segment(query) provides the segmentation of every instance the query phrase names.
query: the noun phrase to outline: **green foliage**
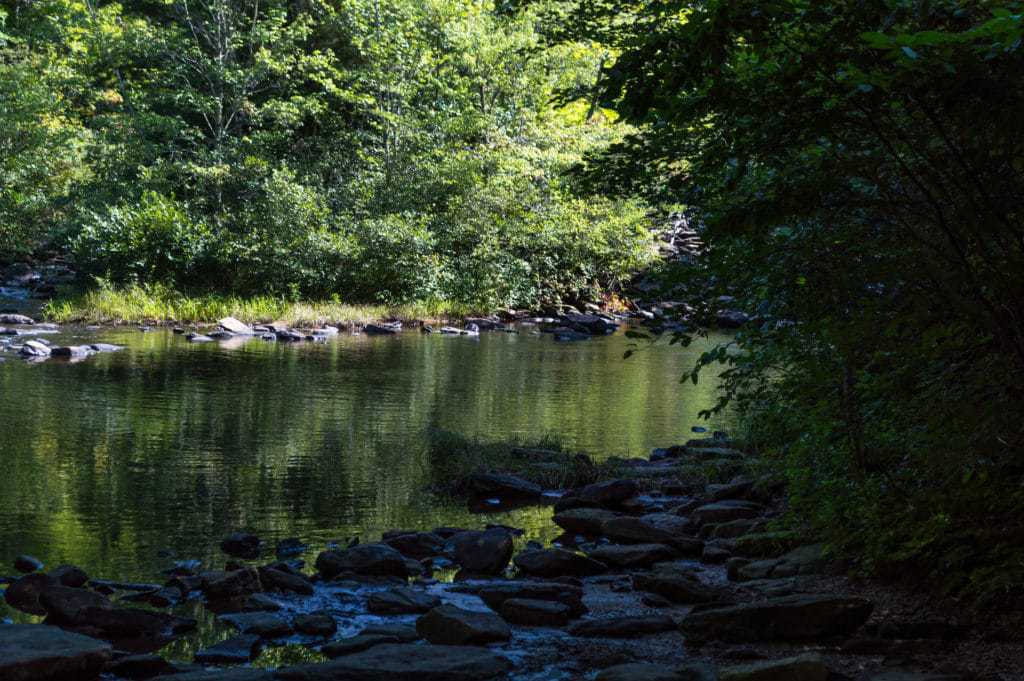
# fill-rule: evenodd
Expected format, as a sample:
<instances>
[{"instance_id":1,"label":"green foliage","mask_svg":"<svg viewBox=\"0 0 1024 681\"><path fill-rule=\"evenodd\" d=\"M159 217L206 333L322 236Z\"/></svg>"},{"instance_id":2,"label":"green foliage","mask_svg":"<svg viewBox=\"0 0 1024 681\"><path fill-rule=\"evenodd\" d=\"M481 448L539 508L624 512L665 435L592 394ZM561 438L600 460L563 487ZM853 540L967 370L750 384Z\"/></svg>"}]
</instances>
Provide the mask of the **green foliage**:
<instances>
[{"instance_id":1,"label":"green foliage","mask_svg":"<svg viewBox=\"0 0 1024 681\"><path fill-rule=\"evenodd\" d=\"M321 297L387 304L443 298L490 306L533 305L601 294L652 256L641 205L634 201L580 201L573 196L563 172L586 152L614 142L621 132L581 113L602 49L590 44L550 45L549 2L517 9L451 0L309 2L301 7L281 0L179 0L143 5L46 0L10 13L6 29L20 54L18 70L5 80L19 106L0 109L0 125L30 127L33 143L10 158L9 199L20 229L33 231L33 240L11 238L0 249L0 258L27 254L45 242L70 247L81 270L120 283L166 284L197 293ZM566 105L557 102L556 92L573 87L582 95Z\"/></svg>"},{"instance_id":2,"label":"green foliage","mask_svg":"<svg viewBox=\"0 0 1024 681\"><path fill-rule=\"evenodd\" d=\"M579 30L612 46L617 60L605 70L604 102L639 127L637 133L590 157L580 171L591 187L636 192L687 208L709 251L693 268L665 273L666 283L702 301L693 320L708 320L725 306L756 316L727 346L705 354L698 366L724 365L721 408L735 406L747 422L748 438L789 479L794 515L869 570L904 574L914 569L933 574L951 590L1016 596L1024 592L1019 523L1024 437L1020 387L1024 372L1024 155L1022 15L1020 2L778 2L680 0L630 3L628 22L620 3L581 2Z\"/></svg>"}]
</instances>

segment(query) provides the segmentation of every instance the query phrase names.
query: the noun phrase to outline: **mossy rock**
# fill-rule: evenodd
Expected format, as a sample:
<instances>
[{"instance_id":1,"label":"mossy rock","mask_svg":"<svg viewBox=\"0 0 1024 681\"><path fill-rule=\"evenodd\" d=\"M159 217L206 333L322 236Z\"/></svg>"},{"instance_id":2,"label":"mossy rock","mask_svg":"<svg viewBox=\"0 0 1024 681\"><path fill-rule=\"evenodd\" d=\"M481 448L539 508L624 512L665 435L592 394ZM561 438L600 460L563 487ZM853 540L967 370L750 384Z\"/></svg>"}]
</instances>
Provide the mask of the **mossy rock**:
<instances>
[{"instance_id":1,"label":"mossy rock","mask_svg":"<svg viewBox=\"0 0 1024 681\"><path fill-rule=\"evenodd\" d=\"M735 540L735 551L737 555L754 558L770 558L780 556L800 546L803 542L798 532L788 530L751 533L741 536Z\"/></svg>"}]
</instances>

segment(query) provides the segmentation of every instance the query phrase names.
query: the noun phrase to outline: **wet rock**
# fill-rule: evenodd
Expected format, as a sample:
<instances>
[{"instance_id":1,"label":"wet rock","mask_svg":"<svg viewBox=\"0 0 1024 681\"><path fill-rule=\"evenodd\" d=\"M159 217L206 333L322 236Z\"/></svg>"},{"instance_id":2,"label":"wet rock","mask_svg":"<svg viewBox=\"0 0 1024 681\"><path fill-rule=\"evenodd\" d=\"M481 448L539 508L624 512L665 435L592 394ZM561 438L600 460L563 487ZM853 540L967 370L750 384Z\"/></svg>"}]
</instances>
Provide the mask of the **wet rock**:
<instances>
[{"instance_id":1,"label":"wet rock","mask_svg":"<svg viewBox=\"0 0 1024 681\"><path fill-rule=\"evenodd\" d=\"M12 313L0 314L0 324L27 325L34 325L35 321L31 318L23 315Z\"/></svg>"},{"instance_id":2,"label":"wet rock","mask_svg":"<svg viewBox=\"0 0 1024 681\"><path fill-rule=\"evenodd\" d=\"M326 551L317 556L316 567L326 579L331 579L343 573L371 576L387 576L408 577L408 571L404 557L396 550L385 544L365 544L341 551Z\"/></svg>"},{"instance_id":3,"label":"wet rock","mask_svg":"<svg viewBox=\"0 0 1024 681\"><path fill-rule=\"evenodd\" d=\"M700 525L711 523L723 523L735 520L755 518L760 515L763 509L759 504L743 501L727 500L701 506L691 512L691 520Z\"/></svg>"},{"instance_id":4,"label":"wet rock","mask_svg":"<svg viewBox=\"0 0 1024 681\"><path fill-rule=\"evenodd\" d=\"M194 343L207 343L214 342L213 338L206 335L195 333L188 333L185 337L189 342Z\"/></svg>"},{"instance_id":5,"label":"wet rock","mask_svg":"<svg viewBox=\"0 0 1024 681\"><path fill-rule=\"evenodd\" d=\"M132 608L122 608L84 607L78 611L74 629L117 643L128 642L133 650L140 652L151 652L160 648L182 633L196 628L196 620L175 617L165 613Z\"/></svg>"},{"instance_id":6,"label":"wet rock","mask_svg":"<svg viewBox=\"0 0 1024 681\"><path fill-rule=\"evenodd\" d=\"M603 527L603 533L614 541L629 544L671 544L684 547L689 555L699 555L704 543L697 539L682 536L689 524L687 520L676 515L658 513L640 517L624 516L606 522Z\"/></svg>"},{"instance_id":7,"label":"wet rock","mask_svg":"<svg viewBox=\"0 0 1024 681\"><path fill-rule=\"evenodd\" d=\"M435 533L429 532L411 532L388 536L383 539L384 543L393 548L406 557L419 560L440 555L444 552L444 539Z\"/></svg>"},{"instance_id":8,"label":"wet rock","mask_svg":"<svg viewBox=\"0 0 1024 681\"><path fill-rule=\"evenodd\" d=\"M634 587L638 590L653 593L663 597L675 603L684 604L710 603L718 600L718 592L714 589L699 581L695 576L677 571L661 570L648 574L638 574L633 577Z\"/></svg>"},{"instance_id":9,"label":"wet rock","mask_svg":"<svg viewBox=\"0 0 1024 681\"><path fill-rule=\"evenodd\" d=\"M49 576L55 580L63 586L75 588L80 588L84 586L88 583L89 579L88 575L78 567L71 565L62 565L48 572Z\"/></svg>"},{"instance_id":10,"label":"wet rock","mask_svg":"<svg viewBox=\"0 0 1024 681\"><path fill-rule=\"evenodd\" d=\"M244 568L232 571L203 573L200 578L200 588L208 600L214 600L229 599L249 595L263 590L258 571L252 568Z\"/></svg>"},{"instance_id":11,"label":"wet rock","mask_svg":"<svg viewBox=\"0 0 1024 681\"><path fill-rule=\"evenodd\" d=\"M586 486L576 492L573 496L588 505L595 505L610 508L614 508L639 494L639 488L637 482L631 479L622 479L596 483Z\"/></svg>"},{"instance_id":12,"label":"wet rock","mask_svg":"<svg viewBox=\"0 0 1024 681\"><path fill-rule=\"evenodd\" d=\"M253 635L240 635L220 642L195 654L195 663L205 665L231 665L247 663L257 656L261 648L261 640L259 636Z\"/></svg>"},{"instance_id":13,"label":"wet rock","mask_svg":"<svg viewBox=\"0 0 1024 681\"><path fill-rule=\"evenodd\" d=\"M534 582L510 581L491 583L479 588L475 592L487 606L496 611L500 612L506 600L514 599L555 602L567 606L572 616L577 617L586 613L587 609L583 602L583 590L578 586L556 582Z\"/></svg>"},{"instance_id":14,"label":"wet rock","mask_svg":"<svg viewBox=\"0 0 1024 681\"><path fill-rule=\"evenodd\" d=\"M701 562L708 564L724 564L732 555L731 551L719 546L709 545L705 545L704 549L701 555Z\"/></svg>"},{"instance_id":15,"label":"wet rock","mask_svg":"<svg viewBox=\"0 0 1024 681\"><path fill-rule=\"evenodd\" d=\"M94 353L112 353L121 351L124 347L106 343L96 343L88 346Z\"/></svg>"},{"instance_id":16,"label":"wet rock","mask_svg":"<svg viewBox=\"0 0 1024 681\"><path fill-rule=\"evenodd\" d=\"M380 624L366 627L359 634L364 635L389 636L394 638L403 643L408 643L420 640L421 638L414 625L396 624Z\"/></svg>"},{"instance_id":17,"label":"wet rock","mask_svg":"<svg viewBox=\"0 0 1024 681\"><path fill-rule=\"evenodd\" d=\"M19 354L24 357L49 357L51 354L51 348L39 341L30 340L23 345L19 351Z\"/></svg>"},{"instance_id":18,"label":"wet rock","mask_svg":"<svg viewBox=\"0 0 1024 681\"><path fill-rule=\"evenodd\" d=\"M221 550L228 555L239 558L248 559L255 559L259 557L261 541L256 535L248 533L234 533L225 538L220 545Z\"/></svg>"},{"instance_id":19,"label":"wet rock","mask_svg":"<svg viewBox=\"0 0 1024 681\"><path fill-rule=\"evenodd\" d=\"M259 575L261 584L265 590L295 593L303 595L312 595L314 591L313 584L305 577L270 567L259 568Z\"/></svg>"},{"instance_id":20,"label":"wet rock","mask_svg":"<svg viewBox=\"0 0 1024 681\"><path fill-rule=\"evenodd\" d=\"M608 668L599 673L594 681L716 681L716 674L708 665L697 664L685 665L681 667L643 663L631 663Z\"/></svg>"},{"instance_id":21,"label":"wet rock","mask_svg":"<svg viewBox=\"0 0 1024 681\"><path fill-rule=\"evenodd\" d=\"M419 618L416 623L417 632L432 644L461 646L468 645L484 645L510 640L511 632L507 624L498 616L489 612L477 612L462 609L452 605L444 605L435 608Z\"/></svg>"},{"instance_id":22,"label":"wet rock","mask_svg":"<svg viewBox=\"0 0 1024 681\"><path fill-rule=\"evenodd\" d=\"M369 681L380 679L391 681L484 681L504 677L512 667L508 660L488 650L473 647L437 645L427 646L404 644L382 644L360 653L346 656L325 664L283 668L275 676L280 681L337 681L343 679L354 681Z\"/></svg>"},{"instance_id":23,"label":"wet rock","mask_svg":"<svg viewBox=\"0 0 1024 681\"><path fill-rule=\"evenodd\" d=\"M719 681L829 681L829 672L822 658L816 654L806 654L795 657L773 660L726 668L719 672Z\"/></svg>"},{"instance_id":24,"label":"wet rock","mask_svg":"<svg viewBox=\"0 0 1024 681\"><path fill-rule=\"evenodd\" d=\"M40 571L44 568L44 564L34 557L26 555L21 555L16 557L13 564L15 569L22 573L30 573Z\"/></svg>"},{"instance_id":25,"label":"wet rock","mask_svg":"<svg viewBox=\"0 0 1024 681\"><path fill-rule=\"evenodd\" d=\"M505 620L514 624L524 626L553 627L565 626L573 616L572 609L567 605L554 601L511 598L504 601L501 606L500 613Z\"/></svg>"},{"instance_id":26,"label":"wet rock","mask_svg":"<svg viewBox=\"0 0 1024 681\"><path fill-rule=\"evenodd\" d=\"M482 532L472 531L455 535L452 539L455 561L464 569L470 573L496 575L501 573L508 565L514 550L513 535L503 528L493 528Z\"/></svg>"},{"instance_id":27,"label":"wet rock","mask_svg":"<svg viewBox=\"0 0 1024 681\"><path fill-rule=\"evenodd\" d=\"M50 626L38 625L0 625L0 679L7 681L66 681L70 679L84 679L97 678L100 672L111 657L111 647L107 643Z\"/></svg>"},{"instance_id":28,"label":"wet rock","mask_svg":"<svg viewBox=\"0 0 1024 681\"><path fill-rule=\"evenodd\" d=\"M333 617L327 612L314 612L311 613L299 615L294 619L292 624L295 631L307 635L321 637L328 637L333 635L337 630L337 624Z\"/></svg>"},{"instance_id":29,"label":"wet rock","mask_svg":"<svg viewBox=\"0 0 1024 681\"><path fill-rule=\"evenodd\" d=\"M92 609L109 609L113 607L107 596L85 589L60 586L54 585L39 593L39 603L45 611L48 617L48 623L64 626L80 626L84 624L90 624L88 617Z\"/></svg>"},{"instance_id":30,"label":"wet rock","mask_svg":"<svg viewBox=\"0 0 1024 681\"><path fill-rule=\"evenodd\" d=\"M568 631L573 636L589 638L634 638L652 634L662 633L676 630L677 626L671 618L663 615L643 615L635 616L609 617L605 618L579 621L571 626Z\"/></svg>"},{"instance_id":31,"label":"wet rock","mask_svg":"<svg viewBox=\"0 0 1024 681\"><path fill-rule=\"evenodd\" d=\"M544 491L539 486L516 476L490 473L475 473L468 477L467 483L470 493L475 496L483 498L496 497L505 500L530 500L539 499Z\"/></svg>"},{"instance_id":32,"label":"wet rock","mask_svg":"<svg viewBox=\"0 0 1024 681\"><path fill-rule=\"evenodd\" d=\"M601 535L605 524L620 517L618 513L605 509L589 507L581 507L566 510L555 514L553 518L554 523L571 533L592 536Z\"/></svg>"},{"instance_id":33,"label":"wet rock","mask_svg":"<svg viewBox=\"0 0 1024 681\"><path fill-rule=\"evenodd\" d=\"M16 580L9 585L4 593L5 602L11 607L22 612L38 616L45 615L46 611L39 602L40 594L52 587L57 583L51 576L40 573L32 573Z\"/></svg>"},{"instance_id":34,"label":"wet rock","mask_svg":"<svg viewBox=\"0 0 1024 681\"><path fill-rule=\"evenodd\" d=\"M252 634L264 639L270 639L286 637L293 633L293 628L286 620L275 614L264 612L256 612L254 613L241 613L221 616L219 619L232 625L243 634Z\"/></svg>"},{"instance_id":35,"label":"wet rock","mask_svg":"<svg viewBox=\"0 0 1024 681\"><path fill-rule=\"evenodd\" d=\"M423 614L440 605L441 601L439 597L407 587L400 587L372 594L368 599L367 606L370 613L380 615L394 615Z\"/></svg>"},{"instance_id":36,"label":"wet rock","mask_svg":"<svg viewBox=\"0 0 1024 681\"><path fill-rule=\"evenodd\" d=\"M370 335L393 335L398 333L402 330L402 326L401 322L381 322L379 323L374 323L366 324L364 328L364 332Z\"/></svg>"},{"instance_id":37,"label":"wet rock","mask_svg":"<svg viewBox=\"0 0 1024 681\"><path fill-rule=\"evenodd\" d=\"M632 545L606 545L597 547L589 552L590 557L606 565L621 568L648 568L659 562L669 561L676 557L676 552L673 548L663 544L636 544Z\"/></svg>"},{"instance_id":38,"label":"wet rock","mask_svg":"<svg viewBox=\"0 0 1024 681\"><path fill-rule=\"evenodd\" d=\"M62 346L51 348L51 354L53 357L72 358L85 358L96 353L91 346Z\"/></svg>"},{"instance_id":39,"label":"wet rock","mask_svg":"<svg viewBox=\"0 0 1024 681\"><path fill-rule=\"evenodd\" d=\"M172 587L165 587L148 594L144 601L155 607L163 608L172 606L176 604L182 599L183 595L180 590Z\"/></svg>"},{"instance_id":40,"label":"wet rock","mask_svg":"<svg viewBox=\"0 0 1024 681\"><path fill-rule=\"evenodd\" d=\"M321 651L326 657L333 659L362 652L378 645L399 643L400 639L391 635L360 634L356 636L331 642L322 646Z\"/></svg>"},{"instance_id":41,"label":"wet rock","mask_svg":"<svg viewBox=\"0 0 1024 681\"><path fill-rule=\"evenodd\" d=\"M532 576L548 578L567 576L587 576L601 574L607 570L606 565L591 558L562 549L540 549L523 551L515 556L514 563L521 572Z\"/></svg>"},{"instance_id":42,"label":"wet rock","mask_svg":"<svg viewBox=\"0 0 1024 681\"><path fill-rule=\"evenodd\" d=\"M777 559L755 561L737 569L737 581L744 581L775 578L782 578L800 575L814 574L820 571L825 564L822 545L809 545L794 550Z\"/></svg>"},{"instance_id":43,"label":"wet rock","mask_svg":"<svg viewBox=\"0 0 1024 681\"><path fill-rule=\"evenodd\" d=\"M153 654L142 654L124 657L110 663L106 667L104 671L117 677L128 679L147 679L157 676L170 674L175 670L174 666L163 657Z\"/></svg>"},{"instance_id":44,"label":"wet rock","mask_svg":"<svg viewBox=\"0 0 1024 681\"><path fill-rule=\"evenodd\" d=\"M693 641L716 640L739 643L765 641L814 640L851 634L864 624L873 609L871 603L860 598L837 596L795 595L738 605L694 611L688 614L680 623L681 631Z\"/></svg>"}]
</instances>

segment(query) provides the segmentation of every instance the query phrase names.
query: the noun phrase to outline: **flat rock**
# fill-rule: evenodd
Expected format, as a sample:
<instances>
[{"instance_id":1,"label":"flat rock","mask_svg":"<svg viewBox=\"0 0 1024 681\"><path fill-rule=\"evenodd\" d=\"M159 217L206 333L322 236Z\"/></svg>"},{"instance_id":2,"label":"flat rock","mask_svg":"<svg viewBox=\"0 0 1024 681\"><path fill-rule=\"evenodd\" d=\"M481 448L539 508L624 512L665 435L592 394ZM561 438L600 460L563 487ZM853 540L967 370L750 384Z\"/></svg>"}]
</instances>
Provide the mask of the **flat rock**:
<instances>
[{"instance_id":1,"label":"flat rock","mask_svg":"<svg viewBox=\"0 0 1024 681\"><path fill-rule=\"evenodd\" d=\"M219 326L226 331L236 335L250 336L254 334L253 329L246 324L235 318L231 317L227 317L218 321Z\"/></svg>"},{"instance_id":2,"label":"flat rock","mask_svg":"<svg viewBox=\"0 0 1024 681\"><path fill-rule=\"evenodd\" d=\"M677 630L677 625L670 617L659 615L643 615L637 616L609 617L605 618L579 621L569 628L569 633L574 636L592 638L632 638Z\"/></svg>"},{"instance_id":3,"label":"flat rock","mask_svg":"<svg viewBox=\"0 0 1024 681\"><path fill-rule=\"evenodd\" d=\"M69 679L83 679L96 678L111 657L111 646L105 642L65 631L53 626L37 625L2 625L0 629L0 679L7 681L65 681Z\"/></svg>"},{"instance_id":4,"label":"flat rock","mask_svg":"<svg viewBox=\"0 0 1024 681\"><path fill-rule=\"evenodd\" d=\"M158 677L160 681L274 681L273 673L265 670L243 668L245 669L232 669L212 671L204 670Z\"/></svg>"},{"instance_id":5,"label":"flat rock","mask_svg":"<svg viewBox=\"0 0 1024 681\"><path fill-rule=\"evenodd\" d=\"M675 603L684 604L693 604L713 602L718 599L718 591L706 585L694 576L683 572L664 570L659 570L649 574L638 574L633 577L634 587L638 590L656 594Z\"/></svg>"},{"instance_id":6,"label":"flat rock","mask_svg":"<svg viewBox=\"0 0 1024 681\"><path fill-rule=\"evenodd\" d=\"M718 608L711 608L689 613L680 623L681 631L689 638L695 640L718 640L737 643L747 642L815 640L851 634L861 626L871 614L872 604L861 598L839 596L793 595L756 602Z\"/></svg>"},{"instance_id":7,"label":"flat rock","mask_svg":"<svg viewBox=\"0 0 1024 681\"><path fill-rule=\"evenodd\" d=\"M523 599L507 599L502 603L500 613L505 620L514 624L524 626L553 627L563 626L569 622L573 615L572 609L567 605L554 601Z\"/></svg>"},{"instance_id":8,"label":"flat rock","mask_svg":"<svg viewBox=\"0 0 1024 681\"><path fill-rule=\"evenodd\" d=\"M219 619L230 624L244 634L252 634L265 639L281 638L291 635L294 631L288 621L278 615L268 612L254 612L223 615Z\"/></svg>"},{"instance_id":9,"label":"flat rock","mask_svg":"<svg viewBox=\"0 0 1024 681\"><path fill-rule=\"evenodd\" d=\"M672 547L662 544L635 544L631 545L606 545L597 547L589 552L590 557L606 565L621 568L648 568L659 562L669 561L676 557L676 552Z\"/></svg>"},{"instance_id":10,"label":"flat rock","mask_svg":"<svg viewBox=\"0 0 1024 681\"><path fill-rule=\"evenodd\" d=\"M173 665L161 656L153 654L143 654L123 657L108 664L104 671L117 677L129 679L147 679L153 677L172 673L175 669Z\"/></svg>"},{"instance_id":11,"label":"flat rock","mask_svg":"<svg viewBox=\"0 0 1024 681\"><path fill-rule=\"evenodd\" d=\"M583 602L583 591L580 587L556 582L536 582L511 581L490 583L474 591L487 606L496 611L500 612L505 601L512 599L521 599L538 601L549 601L562 604L568 607L572 616L576 617L586 613L587 609Z\"/></svg>"},{"instance_id":12,"label":"flat rock","mask_svg":"<svg viewBox=\"0 0 1024 681\"><path fill-rule=\"evenodd\" d=\"M9 313L0 314L0 324L29 325L34 325L35 321L31 318L24 315Z\"/></svg>"},{"instance_id":13,"label":"flat rock","mask_svg":"<svg viewBox=\"0 0 1024 681\"><path fill-rule=\"evenodd\" d=\"M565 576L587 576L601 574L607 570L606 565L591 558L562 549L538 549L523 551L515 556L514 563L520 571L526 574L538 577L551 578Z\"/></svg>"},{"instance_id":14,"label":"flat rock","mask_svg":"<svg viewBox=\"0 0 1024 681\"><path fill-rule=\"evenodd\" d=\"M726 500L700 506L691 512L691 519L697 524L701 525L711 523L723 523L736 520L756 518L763 512L763 508L758 504L746 501Z\"/></svg>"},{"instance_id":15,"label":"flat rock","mask_svg":"<svg viewBox=\"0 0 1024 681\"><path fill-rule=\"evenodd\" d=\"M776 660L772 660L725 668L719 672L719 681L828 681L830 674L821 656L814 654L806 654L799 656Z\"/></svg>"},{"instance_id":16,"label":"flat rock","mask_svg":"<svg viewBox=\"0 0 1024 681\"><path fill-rule=\"evenodd\" d=\"M367 608L370 613L380 615L398 615L423 614L440 605L441 601L439 597L407 587L400 587L370 594L367 604Z\"/></svg>"},{"instance_id":17,"label":"flat rock","mask_svg":"<svg viewBox=\"0 0 1024 681\"><path fill-rule=\"evenodd\" d=\"M332 636L337 630L337 624L335 620L329 613L323 612L314 612L296 616L293 621L292 625L296 632L312 636L323 637Z\"/></svg>"},{"instance_id":18,"label":"flat rock","mask_svg":"<svg viewBox=\"0 0 1024 681\"><path fill-rule=\"evenodd\" d=\"M227 639L196 653L195 658L196 663L206 665L226 665L243 664L252 660L258 655L261 645L261 637L254 635L241 635Z\"/></svg>"},{"instance_id":19,"label":"flat rock","mask_svg":"<svg viewBox=\"0 0 1024 681\"><path fill-rule=\"evenodd\" d=\"M397 636L381 634L362 634L355 636L330 642L321 647L321 651L326 657L333 659L362 652L378 645L398 643L402 641Z\"/></svg>"},{"instance_id":20,"label":"flat rock","mask_svg":"<svg viewBox=\"0 0 1024 681\"><path fill-rule=\"evenodd\" d=\"M580 507L563 511L555 514L552 521L569 533L593 536L602 534L605 523L619 518L620 514L606 509L587 507Z\"/></svg>"},{"instance_id":21,"label":"flat rock","mask_svg":"<svg viewBox=\"0 0 1024 681\"><path fill-rule=\"evenodd\" d=\"M480 612L465 610L452 605L443 605L432 610L419 618L416 623L417 632L431 643L439 645L484 645L510 640L511 632L507 624L498 616L490 612Z\"/></svg>"},{"instance_id":22,"label":"flat rock","mask_svg":"<svg viewBox=\"0 0 1024 681\"><path fill-rule=\"evenodd\" d=\"M754 561L738 569L737 574L737 581L746 581L764 579L776 579L818 573L824 566L826 562L823 555L823 547L819 545L808 545L793 550L778 558Z\"/></svg>"},{"instance_id":23,"label":"flat rock","mask_svg":"<svg viewBox=\"0 0 1024 681\"><path fill-rule=\"evenodd\" d=\"M472 647L437 645L425 646L406 644L382 644L363 652L347 656L325 664L284 668L278 671L275 678L281 681L377 681L384 679L391 681L483 681L504 677L512 667L508 660L488 650Z\"/></svg>"}]
</instances>

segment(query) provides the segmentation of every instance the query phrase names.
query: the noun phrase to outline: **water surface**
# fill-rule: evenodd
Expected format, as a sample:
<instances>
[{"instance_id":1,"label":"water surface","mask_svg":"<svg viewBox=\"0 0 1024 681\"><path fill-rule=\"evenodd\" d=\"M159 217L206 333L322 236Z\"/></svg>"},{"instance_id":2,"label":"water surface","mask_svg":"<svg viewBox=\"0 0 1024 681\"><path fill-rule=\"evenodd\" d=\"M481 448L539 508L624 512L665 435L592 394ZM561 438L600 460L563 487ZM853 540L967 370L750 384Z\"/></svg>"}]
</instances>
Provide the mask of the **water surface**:
<instances>
[{"instance_id":1,"label":"water surface","mask_svg":"<svg viewBox=\"0 0 1024 681\"><path fill-rule=\"evenodd\" d=\"M248 528L270 541L295 535L317 546L356 535L371 540L387 529L508 522L542 533L549 530L550 509L524 509L484 520L425 492L429 474L424 432L434 427L489 439L551 435L594 457L639 456L689 437L698 412L715 401L711 375L696 386L679 380L706 343L686 349L659 344L621 359L630 342L621 334L573 344L555 343L549 335L493 333L470 339L404 333L396 337L342 336L325 344L237 343L194 345L163 330L146 333L129 329L75 333L54 338L54 342L101 341L125 345L125 351L72 363L54 360L32 365L7 354L0 371L0 575L18 553L30 553L52 566L69 561L98 576L149 580L176 559L197 558L216 565L224 561L216 546L227 532Z\"/></svg>"}]
</instances>

